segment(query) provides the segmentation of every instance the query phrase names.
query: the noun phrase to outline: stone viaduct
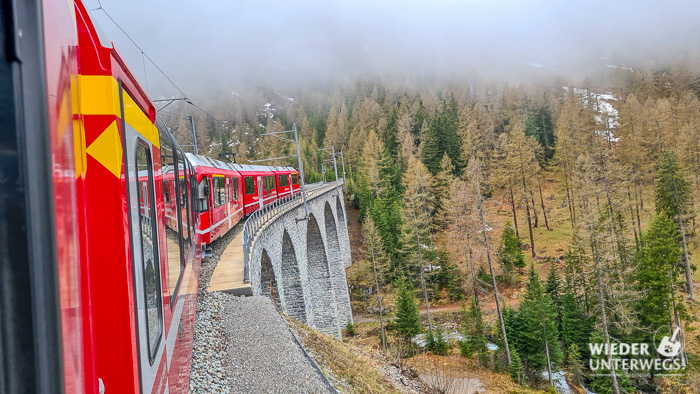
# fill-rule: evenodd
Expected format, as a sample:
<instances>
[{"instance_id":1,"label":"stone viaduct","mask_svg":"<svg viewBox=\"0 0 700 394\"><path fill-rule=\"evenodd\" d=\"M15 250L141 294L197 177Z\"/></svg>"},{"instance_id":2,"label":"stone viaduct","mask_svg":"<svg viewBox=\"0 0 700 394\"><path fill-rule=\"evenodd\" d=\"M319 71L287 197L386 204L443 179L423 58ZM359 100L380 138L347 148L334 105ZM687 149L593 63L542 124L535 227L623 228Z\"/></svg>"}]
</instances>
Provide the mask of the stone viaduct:
<instances>
[{"instance_id":1,"label":"stone viaduct","mask_svg":"<svg viewBox=\"0 0 700 394\"><path fill-rule=\"evenodd\" d=\"M338 185L331 183L317 187L307 193L308 221L301 196L264 212L258 217L252 216L244 229L244 251L247 255L250 281L253 295L274 295L279 307L289 315L319 331L339 337L347 322L353 322L345 270L352 263L341 181Z\"/></svg>"}]
</instances>

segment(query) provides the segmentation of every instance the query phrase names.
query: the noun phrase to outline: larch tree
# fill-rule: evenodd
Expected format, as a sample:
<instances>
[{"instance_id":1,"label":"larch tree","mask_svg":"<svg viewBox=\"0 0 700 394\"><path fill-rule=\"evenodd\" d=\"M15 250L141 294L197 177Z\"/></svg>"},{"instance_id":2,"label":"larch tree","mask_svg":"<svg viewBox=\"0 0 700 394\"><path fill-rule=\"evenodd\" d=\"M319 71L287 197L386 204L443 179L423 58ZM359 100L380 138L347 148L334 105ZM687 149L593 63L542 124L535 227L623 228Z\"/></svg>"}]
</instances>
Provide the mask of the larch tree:
<instances>
[{"instance_id":1,"label":"larch tree","mask_svg":"<svg viewBox=\"0 0 700 394\"><path fill-rule=\"evenodd\" d=\"M403 221L404 225L405 251L409 261L418 272L427 311L429 328L432 334L432 321L431 321L429 300L425 282L425 271L424 262L434 255L431 230L432 216L435 210L435 201L433 193L434 181L432 176L424 164L417 159L411 159L409 163L404 179Z\"/></svg>"},{"instance_id":2,"label":"larch tree","mask_svg":"<svg viewBox=\"0 0 700 394\"><path fill-rule=\"evenodd\" d=\"M476 158L472 157L467 166L464 176L468 180L467 189L467 193L472 193L476 201L476 206L479 216L480 234L486 256L493 287L495 302L500 325L501 333L508 365L511 364L510 348L509 348L507 335L500 304L500 298L491 254L491 249L488 238L488 231L490 227L486 223L481 190L482 175L481 164Z\"/></svg>"},{"instance_id":3,"label":"larch tree","mask_svg":"<svg viewBox=\"0 0 700 394\"><path fill-rule=\"evenodd\" d=\"M532 219L531 214L531 197L529 191L529 185L539 170L539 165L535 156L535 149L533 140L525 136L523 124L520 122L514 125L510 135L508 147L508 153L505 162L501 164L514 169L519 179L519 185L522 189L522 197L526 210L526 214L530 238L530 245L532 257L536 257L536 253L534 240Z\"/></svg>"}]
</instances>

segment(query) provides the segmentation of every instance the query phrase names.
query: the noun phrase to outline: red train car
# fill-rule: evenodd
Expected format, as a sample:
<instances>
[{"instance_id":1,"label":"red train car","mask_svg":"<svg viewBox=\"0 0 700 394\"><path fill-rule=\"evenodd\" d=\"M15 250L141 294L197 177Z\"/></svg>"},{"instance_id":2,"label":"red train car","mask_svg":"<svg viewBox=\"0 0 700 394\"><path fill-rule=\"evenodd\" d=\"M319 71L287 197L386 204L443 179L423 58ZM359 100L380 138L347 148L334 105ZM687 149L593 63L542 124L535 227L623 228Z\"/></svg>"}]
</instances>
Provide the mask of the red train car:
<instances>
[{"instance_id":1,"label":"red train car","mask_svg":"<svg viewBox=\"0 0 700 394\"><path fill-rule=\"evenodd\" d=\"M197 190L197 199L199 214L199 227L197 231L203 244L209 244L229 231L244 215L241 174L231 164L199 155L187 153L187 158L193 166L196 172Z\"/></svg>"},{"instance_id":2,"label":"red train car","mask_svg":"<svg viewBox=\"0 0 700 394\"><path fill-rule=\"evenodd\" d=\"M283 198L299 192L298 172L291 167L273 167L254 165L245 165L233 163L227 163L200 155L187 153L186 156L195 169L197 178L197 201L200 218L197 231L204 245L208 245L216 239L224 235L244 217L279 198Z\"/></svg>"},{"instance_id":3,"label":"red train car","mask_svg":"<svg viewBox=\"0 0 700 394\"><path fill-rule=\"evenodd\" d=\"M9 268L0 270L0 301L9 308L3 310L0 334L1 380L9 392L135 393L185 392L187 387L201 246L197 232L196 173L167 128L156 121L155 108L110 42L104 36L80 1L27 0L2 9L0 29L11 33L0 58L0 85L11 92L0 99L0 127L13 131L1 134L3 175L0 180L0 255Z\"/></svg>"}]
</instances>

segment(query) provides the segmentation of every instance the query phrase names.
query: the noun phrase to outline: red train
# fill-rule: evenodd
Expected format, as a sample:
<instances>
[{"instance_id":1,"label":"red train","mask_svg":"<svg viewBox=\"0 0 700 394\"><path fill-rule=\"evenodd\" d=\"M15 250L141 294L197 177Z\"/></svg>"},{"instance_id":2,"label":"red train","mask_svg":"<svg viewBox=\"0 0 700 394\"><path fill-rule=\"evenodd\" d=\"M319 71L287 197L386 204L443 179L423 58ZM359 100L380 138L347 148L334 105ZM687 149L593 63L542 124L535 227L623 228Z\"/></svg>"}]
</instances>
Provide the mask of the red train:
<instances>
[{"instance_id":1,"label":"red train","mask_svg":"<svg viewBox=\"0 0 700 394\"><path fill-rule=\"evenodd\" d=\"M291 168L248 166L226 163L184 153L165 125L157 119L155 108L117 52L91 18L81 0L26 0L4 4L0 17L0 130L0 351L0 392L52 393L158 393L186 391L193 332L201 248L229 230L241 217L277 198L298 191L298 174Z\"/></svg>"},{"instance_id":2,"label":"red train","mask_svg":"<svg viewBox=\"0 0 700 394\"><path fill-rule=\"evenodd\" d=\"M202 243L208 245L216 239L225 234L243 218L261 207L270 203L279 198L284 198L299 192L300 188L298 172L291 167L276 167L227 163L203 156L186 153L189 162L193 165L197 175L198 193L199 227L197 231Z\"/></svg>"}]
</instances>

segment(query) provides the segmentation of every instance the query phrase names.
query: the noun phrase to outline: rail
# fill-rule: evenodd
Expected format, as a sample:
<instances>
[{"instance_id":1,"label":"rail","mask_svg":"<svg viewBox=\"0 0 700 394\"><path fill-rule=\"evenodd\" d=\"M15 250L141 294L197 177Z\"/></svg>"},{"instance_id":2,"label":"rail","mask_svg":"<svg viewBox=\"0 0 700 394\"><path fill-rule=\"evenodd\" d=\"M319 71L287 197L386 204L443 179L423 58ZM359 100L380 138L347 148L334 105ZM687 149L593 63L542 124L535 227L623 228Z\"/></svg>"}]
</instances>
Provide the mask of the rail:
<instances>
[{"instance_id":1,"label":"rail","mask_svg":"<svg viewBox=\"0 0 700 394\"><path fill-rule=\"evenodd\" d=\"M297 193L277 200L252 213L245 221L242 231L242 240L244 256L244 283L250 283L250 254L252 250L252 244L267 222L272 219L292 208L302 204L303 200L301 192ZM343 184L344 180L342 178L336 181L325 183L322 182L306 185L307 200L331 190Z\"/></svg>"}]
</instances>

